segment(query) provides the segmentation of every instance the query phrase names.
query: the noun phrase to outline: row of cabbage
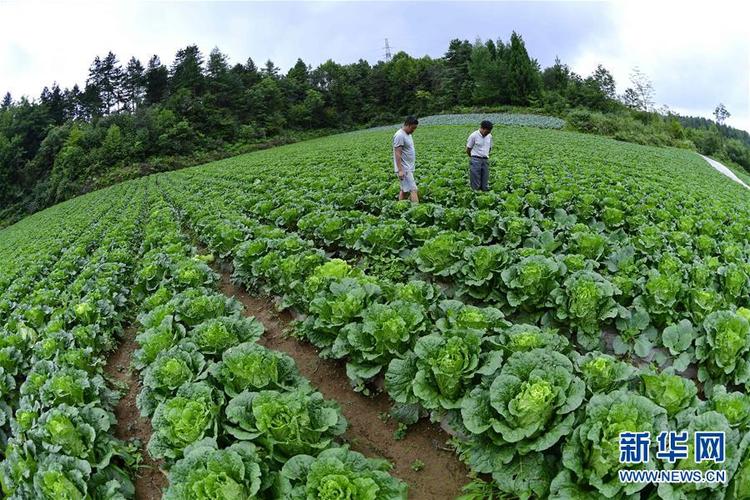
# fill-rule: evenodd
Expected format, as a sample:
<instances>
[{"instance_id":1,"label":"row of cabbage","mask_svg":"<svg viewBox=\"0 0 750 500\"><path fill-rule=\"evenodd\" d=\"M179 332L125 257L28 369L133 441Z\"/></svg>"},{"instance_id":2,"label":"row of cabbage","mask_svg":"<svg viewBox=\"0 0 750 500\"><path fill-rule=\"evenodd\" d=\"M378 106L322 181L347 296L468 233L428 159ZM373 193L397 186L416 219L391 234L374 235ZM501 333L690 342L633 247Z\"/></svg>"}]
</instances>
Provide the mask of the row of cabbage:
<instances>
[{"instance_id":1,"label":"row of cabbage","mask_svg":"<svg viewBox=\"0 0 750 500\"><path fill-rule=\"evenodd\" d=\"M386 155L378 153L388 134L345 136L298 145L160 177L185 219L216 252L234 258L237 277L251 288L282 296L282 305L308 314L299 331L329 356L346 358L357 389L381 374L403 420L428 412L454 430L460 455L478 472L491 472L501 490L521 496L658 495L664 498L742 496L748 488L747 429L748 400L742 391L747 382L750 330L747 319L748 208L739 189L681 152L661 151L555 132L508 129L496 135L504 153L495 160L494 192L476 195L467 190L460 152L464 138L454 131L423 129L417 138L423 173L422 193L429 203L414 207L389 200L395 186ZM39 459L61 450L48 442L55 424L89 429L59 416L36 445L19 423L35 429L44 406L19 413L15 407L34 386L28 380L59 390L76 377L33 372L38 362L71 363L88 375L99 372L99 352L118 331L127 290L91 301L100 285L106 293L118 262L132 262L119 251L72 248L75 234L100 229L106 241L122 198L133 198L140 190L122 188L108 202L79 201L96 215L88 218L64 205L55 210L73 217L71 233L59 221L48 225L61 236L26 242L35 251L24 258L2 246L14 258L0 269L4 380L7 390L6 433L12 434L2 474L3 489L9 497L97 495L128 496L129 482L122 473L133 456L123 449L87 470L83 459L61 469ZM148 371L162 350L205 341L203 360L208 368L224 361L209 346L235 331L226 318L242 319L232 305L210 290L215 278L183 247L185 259L165 265L177 276L159 277L159 266L175 240L141 267L137 290L143 306L144 345L138 361ZM625 486L616 482L617 433L632 426L638 430L725 430L728 447L725 468L735 477L727 485ZM190 384L213 388L179 395L167 387L147 387L139 401L146 414L161 415L150 449L175 467L192 450L180 438L198 432L202 456L239 441L259 441L222 411L201 430L205 415L192 399L220 403L236 399L209 368ZM619 359L633 352L680 370L697 360L699 385L668 370L637 369ZM603 346L617 357L590 351L604 326ZM656 462L657 467L702 468L709 464ZM61 296L44 288L74 282L78 285ZM87 439L107 441L108 433L92 425ZM111 423L111 398L100 391L102 406ZM156 283L171 283L144 291L154 268ZM90 448L70 446L91 463ZM79 352L89 336L96 339L89 352ZM132 279L126 270L118 278L127 289ZM222 301L219 313L200 311ZM122 230L137 232L127 217ZM344 256L359 268L329 257ZM165 373L181 367L165 362ZM199 485L216 484L208 475ZM653 345L664 349L651 358Z\"/></svg>"},{"instance_id":2,"label":"row of cabbage","mask_svg":"<svg viewBox=\"0 0 750 500\"><path fill-rule=\"evenodd\" d=\"M432 115L418 118L420 126L439 125L472 125L478 127L480 122L484 120L490 120L494 125L517 126L556 129L560 129L565 125L565 121L559 118L541 115L510 113L488 113L484 114L474 113L466 114L452 114ZM368 130L368 131L385 130L394 130L400 127L401 123L392 125L377 127Z\"/></svg>"},{"instance_id":3,"label":"row of cabbage","mask_svg":"<svg viewBox=\"0 0 750 500\"><path fill-rule=\"evenodd\" d=\"M377 153L380 134L333 138L224 162L167 176L186 204L186 216L218 253L234 256L236 273L249 287L282 296L281 305L308 313L303 334L322 348L323 355L347 358L354 385L361 389L374 374L387 372L386 383L403 416L414 418L416 406L450 422L461 438L487 434L486 424L469 423L466 397L478 385L490 385L500 372L483 377L481 360L463 377L443 377L461 387L457 408L445 408L429 400L423 381L435 376L435 361L415 360L416 351L431 357L419 342L437 332L446 337L446 317L470 303L489 313L491 328L481 327L479 359L499 350L508 365L516 343L562 352L573 364L575 375L586 382L580 363L622 383L594 389L566 414L574 435L597 397L619 388L657 402L667 412L670 429L684 429L697 415L716 410L730 422L736 469L740 464L747 426L736 416L747 412L744 390L750 334L747 319L747 212L739 191L685 153L650 149L568 134L505 130L507 156L498 161L502 173L493 192L476 195L468 191L458 155L444 154L445 143L457 142L455 133L426 128L416 137L419 157L424 158L421 139L427 142L430 165L421 171L427 203L414 207L393 201L387 154ZM459 447L476 470L494 471L504 490L519 488L505 459L524 471L542 469L560 497L576 489L616 496L623 493L600 485L613 479L618 466L613 434L607 437L610 464L596 467L599 480L561 456L574 453L566 433L541 447L507 446L515 437L496 438L490 431L492 446L481 445L479 439ZM673 370L638 372L617 358L634 358L633 353ZM417 313L403 302L402 288L412 289L406 296L438 294ZM698 363L700 385L673 373ZM542 417L531 434L563 429ZM505 428L485 406L478 407L496 430ZM326 257L343 256L367 273ZM393 340L385 349L372 338L382 334ZM439 284L442 290L412 281L417 277ZM709 497L723 488L697 488ZM597 347L610 351L612 358L590 351ZM457 364L464 367L465 350L460 347ZM721 188L701 192L700 188L713 182ZM468 337L464 332L452 341L454 347ZM526 482L542 489L548 480ZM676 494L664 486L661 495ZM383 162L383 169L365 166ZM742 473L732 485L742 484Z\"/></svg>"},{"instance_id":4,"label":"row of cabbage","mask_svg":"<svg viewBox=\"0 0 750 500\"><path fill-rule=\"evenodd\" d=\"M15 276L2 291L2 327L0 331L0 369L2 373L2 400L3 458L0 464L0 483L4 496L17 499L40 498L133 498L134 490L131 478L138 461L135 445L114 438L115 417L112 411L119 395L107 386L103 373L106 352L112 348L126 320L127 302L145 207L145 192L141 182L103 191L34 217L34 227L8 228L3 234L16 245L13 251L6 250L7 261L20 263ZM15 273L12 265L3 268L7 276ZM35 262L25 262L28 258L39 259ZM50 238L49 230L58 233Z\"/></svg>"},{"instance_id":5,"label":"row of cabbage","mask_svg":"<svg viewBox=\"0 0 750 500\"><path fill-rule=\"evenodd\" d=\"M425 282L394 283L370 276L340 260L327 258L312 242L237 213L231 204L216 194L192 193L193 185L174 182L168 189L199 236L217 253L233 257L236 278L253 290L281 296L281 305L307 314L298 331L321 350L321 356L347 359L347 372L357 390L368 390L368 382L384 373L386 390L396 403L394 415L410 423L426 413L453 429L458 452L476 473L490 473L503 491L522 496L569 498L573 495L599 494L613 497L637 493L645 486L620 484L617 472L622 467L617 450L619 433L626 425L657 434L668 429L693 432L717 428L727 433L730 457L725 464L696 464L689 460L659 466L670 468L724 468L733 474L743 463L750 420L750 398L719 385L708 400L699 400L695 383L668 370L639 369L601 352L577 353L570 340L556 331L527 324L510 324L497 307L476 307L445 298L439 288ZM696 494L715 495L727 485L705 484L696 486L661 487L656 494L664 498ZM747 325L750 311L726 312L726 323ZM239 230L247 240L232 247L227 235ZM744 467L732 486L744 483Z\"/></svg>"},{"instance_id":6,"label":"row of cabbage","mask_svg":"<svg viewBox=\"0 0 750 500\"><path fill-rule=\"evenodd\" d=\"M533 190L524 197L517 194L506 197L496 208L444 207L432 202L412 207L407 202L383 204L377 216L363 209L342 210L328 204L327 194L308 194L295 190L272 197L266 195L278 179L248 181L215 179L200 170L174 176L207 197L222 197L238 212L284 229L295 230L318 246L355 262L370 273L400 281L421 277L441 284L448 295L475 304L496 306L514 321L531 322L576 333L576 341L583 350L608 349L619 355L635 356L683 371L693 364L708 392L715 383L746 384L744 367L750 359L750 343L733 343L722 356L739 358L736 366L726 367L717 362L706 347L726 343L719 338L731 310L749 305L750 277L745 226L740 220L729 223L726 212L703 220L693 213L676 212L679 207L658 208L654 197L627 211L606 204L617 202L624 208L619 198L607 197L601 202L591 193L572 200L570 192L549 190L545 198ZM222 221L216 221L223 233L225 251L244 238L243 233ZM481 195L475 202L482 207L493 206L492 195ZM745 338L745 326L739 324L726 334ZM674 222L674 232L664 232ZM664 227L653 224L657 219Z\"/></svg>"},{"instance_id":7,"label":"row of cabbage","mask_svg":"<svg viewBox=\"0 0 750 500\"><path fill-rule=\"evenodd\" d=\"M250 496L262 490L270 498L278 497L283 486L285 498L297 498L311 488L333 488L326 478L335 472L359 482L350 486L362 495L390 491L389 498L405 497L405 486L386 472L390 466L384 461L370 460L345 448L332 449L331 439L343 432L346 423L334 403L325 401L297 373L292 359L245 341L229 351L226 365L218 358L237 333L244 341L256 340L263 326L239 316L239 304L215 293L207 300L202 286L214 283L215 275L199 259L175 257L190 246L181 246L179 232L160 234L169 225L162 206L152 211L141 251L148 253L140 264L141 220L144 216L143 183L135 183L85 197L36 217L35 226L13 227L3 233L14 246L3 266L1 360L3 374L2 437L4 459L0 465L0 480L4 495L14 498L132 498L135 494L131 478L138 461L135 443L119 441L112 436L115 420L113 409L119 395L108 388L103 377L104 352L112 349L130 310L131 301L153 313L150 321L161 312L150 311L163 303L168 287L158 286L159 293L150 294L149 269L174 270L173 291L184 291L166 302L180 310L181 315L169 315L177 332L184 323L195 327L196 343L182 342L145 371L146 388L137 401L145 415L154 415L158 428L148 450L172 464L190 443L191 458L173 470L176 486L167 493L174 498L191 497L191 486L206 487L206 494L235 497L247 486ZM265 438L268 453L254 453L246 435L228 451L216 449L217 440L189 440L206 429L196 426L194 401L181 408L186 419L171 427L180 404L175 397L157 413L167 395L185 397L178 387L165 385L185 375L178 361L189 351L201 381L209 377L219 389L225 383L236 388L218 398L253 397L246 389L254 383L269 390L263 392L267 404L277 404L281 393L289 404L304 403L296 418L303 420L313 413L317 418L300 443ZM188 475L198 463L208 467L229 460L241 490L232 490L233 484L211 484L217 478ZM184 391L204 403L208 390L205 382ZM289 460L292 478L282 482L279 468ZM138 351L137 367L146 368L148 348ZM233 373L228 365L242 372L246 361L256 360L250 372ZM219 446L235 440L228 430L222 432ZM242 435L244 419L226 425ZM247 463L248 470L235 468L238 455ZM319 484L307 487L306 469ZM46 231L60 232L57 238L39 238ZM271 374L266 363L279 366L280 374ZM161 276L157 282L171 283L171 277ZM275 380L264 383L257 377L265 375ZM132 273L137 265L140 272L134 283ZM242 412L239 400L233 407L236 414ZM196 312L192 324L187 310ZM160 200L152 192L150 204ZM294 461L285 455L297 451ZM314 460L303 452L321 456Z\"/></svg>"},{"instance_id":8,"label":"row of cabbage","mask_svg":"<svg viewBox=\"0 0 750 500\"><path fill-rule=\"evenodd\" d=\"M390 465L385 460L369 459L339 443L347 423L335 401L325 400L298 371L294 359L256 343L263 333L263 324L242 315L242 304L215 291L218 276L206 263L212 257L198 255L181 230L165 199L154 200L142 247L143 257L137 272L134 297L141 306L134 366L141 371L142 389L136 400L142 415L151 418L153 433L147 449L152 458L163 459L170 483L163 498L183 499L190 498L365 498L406 499L406 485L389 474Z\"/></svg>"},{"instance_id":9,"label":"row of cabbage","mask_svg":"<svg viewBox=\"0 0 750 500\"><path fill-rule=\"evenodd\" d=\"M25 219L21 222L3 230L3 236L0 240L0 253L3 257L0 273L0 320L5 322L16 304L32 291L37 282L45 277L67 248L106 212L105 207L97 202L96 197L85 197L58 205L44 212Z\"/></svg>"}]
</instances>

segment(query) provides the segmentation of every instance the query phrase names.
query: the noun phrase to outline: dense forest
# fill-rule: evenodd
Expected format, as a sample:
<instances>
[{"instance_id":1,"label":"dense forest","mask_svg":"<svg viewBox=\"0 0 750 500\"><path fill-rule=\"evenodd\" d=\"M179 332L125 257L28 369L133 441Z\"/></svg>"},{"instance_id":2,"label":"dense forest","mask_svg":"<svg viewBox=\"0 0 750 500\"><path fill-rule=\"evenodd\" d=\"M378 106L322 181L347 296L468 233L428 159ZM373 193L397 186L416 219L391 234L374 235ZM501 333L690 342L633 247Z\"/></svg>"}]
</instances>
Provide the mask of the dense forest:
<instances>
[{"instance_id":1,"label":"dense forest","mask_svg":"<svg viewBox=\"0 0 750 500\"><path fill-rule=\"evenodd\" d=\"M750 135L703 118L688 118L652 110L648 82L642 78L620 96L616 94L612 73L600 65L591 76L579 76L559 60L544 70L527 52L522 37L514 32L507 42L453 40L442 58L415 58L403 52L373 65L364 60L348 65L329 60L315 68L300 60L284 74L270 60L260 67L250 58L243 64L230 65L227 56L215 48L206 58L194 44L179 50L168 66L155 54L145 65L134 57L125 62L112 53L93 59L84 85L62 89L56 83L44 88L38 99L15 98L7 93L0 104L0 226L75 195L129 178L189 165L336 130L395 122L406 114L423 115L462 109L514 109L520 107L565 118L571 128L633 142L690 148L733 161L750 171Z\"/></svg>"}]
</instances>

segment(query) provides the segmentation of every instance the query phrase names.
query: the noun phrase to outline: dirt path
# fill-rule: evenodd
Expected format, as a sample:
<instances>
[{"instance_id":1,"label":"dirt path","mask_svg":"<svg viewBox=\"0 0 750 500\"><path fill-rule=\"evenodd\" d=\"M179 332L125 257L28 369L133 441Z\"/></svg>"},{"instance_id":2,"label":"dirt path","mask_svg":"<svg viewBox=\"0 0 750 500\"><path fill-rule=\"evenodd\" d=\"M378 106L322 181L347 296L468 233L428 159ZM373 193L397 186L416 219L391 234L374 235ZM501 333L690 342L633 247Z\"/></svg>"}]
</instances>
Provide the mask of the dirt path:
<instances>
[{"instance_id":1,"label":"dirt path","mask_svg":"<svg viewBox=\"0 0 750 500\"><path fill-rule=\"evenodd\" d=\"M325 397L338 402L349 423L346 435L352 448L369 456L386 458L394 464L394 475L409 483L409 499L430 500L453 499L458 495L462 486L467 482L467 469L445 445L449 437L439 426L423 420L411 428L403 440L395 440L394 433L398 426L394 422L381 419L390 409L390 403L385 393L373 398L367 398L353 391L348 381L343 363L319 358L316 349L311 345L285 335L292 318L288 313L277 313L270 300L251 297L240 287L230 282L228 271L222 269L220 287L222 292L229 296L234 296L244 304L246 315L255 317L265 325L266 333L260 343L270 348L285 352L295 359L300 370ZM416 460L423 462L425 466L417 472L411 468Z\"/></svg>"},{"instance_id":2,"label":"dirt path","mask_svg":"<svg viewBox=\"0 0 750 500\"><path fill-rule=\"evenodd\" d=\"M108 359L105 371L108 376L127 387L127 391L119 402L114 411L117 418L117 424L115 428L115 436L124 440L136 438L141 442L140 452L143 458L142 467L134 479L136 500L156 500L161 498L161 490L167 486L166 475L159 469L159 463L152 460L145 448L151 436L151 425L149 419L141 417L135 402L140 389L140 383L137 373L130 368L133 352L139 347L135 341L136 330L135 326L130 326L125 330L120 344L115 352Z\"/></svg>"},{"instance_id":3,"label":"dirt path","mask_svg":"<svg viewBox=\"0 0 750 500\"><path fill-rule=\"evenodd\" d=\"M728 168L719 162L703 155L700 155L703 159L707 161L712 167L721 173L750 190L750 186L746 184L740 179Z\"/></svg>"}]
</instances>

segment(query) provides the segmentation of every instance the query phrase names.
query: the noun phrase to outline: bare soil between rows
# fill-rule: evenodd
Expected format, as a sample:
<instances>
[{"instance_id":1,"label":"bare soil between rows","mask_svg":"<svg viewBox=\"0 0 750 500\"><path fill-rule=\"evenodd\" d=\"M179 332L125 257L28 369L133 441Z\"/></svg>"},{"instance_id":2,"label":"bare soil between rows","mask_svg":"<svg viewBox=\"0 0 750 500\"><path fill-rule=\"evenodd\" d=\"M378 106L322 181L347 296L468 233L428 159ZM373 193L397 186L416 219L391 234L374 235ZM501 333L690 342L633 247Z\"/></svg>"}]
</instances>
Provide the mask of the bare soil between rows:
<instances>
[{"instance_id":1,"label":"bare soil between rows","mask_svg":"<svg viewBox=\"0 0 750 500\"><path fill-rule=\"evenodd\" d=\"M238 299L245 307L244 315L255 317L264 324L266 331L259 343L269 348L285 352L294 358L300 370L326 398L338 401L349 424L345 437L351 448L370 457L385 458L395 465L392 474L409 484L409 498L417 500L446 500L456 498L467 481L468 470L446 444L450 437L437 425L424 420L411 427L403 439L396 439L397 422L383 418L392 406L385 393L372 397L367 397L353 391L346 375L345 364L341 361L321 359L315 347L288 335L293 319L289 312L278 312L271 298L250 296L242 287L231 282L229 272L216 266L221 275L220 291L226 295ZM138 374L131 366L132 355L139 345L135 342L136 328L133 324L126 329L116 350L109 357L104 370L109 378L127 389L113 411L116 417L115 436L124 440L135 438L139 441L143 464L134 478L136 500L155 500L161 498L163 490L168 484L160 462L152 459L145 448L152 434L150 419L141 417L135 400L141 388ZM418 461L424 464L419 471L411 467Z\"/></svg>"},{"instance_id":2,"label":"bare soil between rows","mask_svg":"<svg viewBox=\"0 0 750 500\"><path fill-rule=\"evenodd\" d=\"M439 426L423 420L410 428L405 438L398 441L394 435L398 425L391 419L384 421L383 417L389 411L391 404L385 392L373 397L366 397L353 391L348 380L343 362L321 359L314 346L287 335L293 318L288 312L278 312L270 299L250 296L243 288L231 282L228 271L224 268L220 270L221 276L220 290L226 295L236 297L245 307L245 315L254 316L265 325L266 333L259 343L269 348L285 352L295 359L300 370L326 398L337 401L349 423L345 438L353 449L371 457L385 458L394 464L393 474L409 484L409 498L419 500L455 499L460 493L461 487L468 481L466 468L446 445L449 437ZM419 470L414 470L412 466L418 460L425 465Z\"/></svg>"},{"instance_id":3,"label":"bare soil between rows","mask_svg":"<svg viewBox=\"0 0 750 500\"><path fill-rule=\"evenodd\" d=\"M115 437L124 440L135 438L140 442L139 450L142 456L141 466L134 479L135 493L136 500L156 500L162 497L162 489L167 487L167 478L160 468L161 462L153 460L145 449L152 433L150 419L141 416L136 404L136 397L140 390L140 383L138 375L131 367L132 355L139 345L135 342L136 330L135 325L130 325L123 333L121 341L117 349L110 355L104 370L110 378L127 387L127 391L120 400L114 410L117 421L115 428Z\"/></svg>"}]
</instances>

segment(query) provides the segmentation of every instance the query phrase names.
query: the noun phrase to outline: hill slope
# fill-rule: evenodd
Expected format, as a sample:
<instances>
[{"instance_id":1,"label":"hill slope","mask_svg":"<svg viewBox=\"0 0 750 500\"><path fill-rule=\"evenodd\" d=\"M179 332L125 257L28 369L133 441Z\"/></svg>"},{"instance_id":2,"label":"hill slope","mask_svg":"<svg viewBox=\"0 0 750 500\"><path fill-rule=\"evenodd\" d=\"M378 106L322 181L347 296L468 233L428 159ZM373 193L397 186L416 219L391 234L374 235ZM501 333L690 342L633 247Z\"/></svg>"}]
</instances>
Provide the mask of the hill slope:
<instances>
[{"instance_id":1,"label":"hill slope","mask_svg":"<svg viewBox=\"0 0 750 500\"><path fill-rule=\"evenodd\" d=\"M464 143L473 126L421 126L415 134L421 205L394 201L399 187L392 170L389 130L362 131L318 139L137 180L83 196L34 215L0 232L0 314L7 346L18 350L6 399L16 417L3 426L13 441L25 436L15 423L33 391L28 374L73 365L92 381L119 331L138 314L135 363L153 390L139 401L153 419L156 442L148 451L174 470L185 470L192 441L217 436L220 446L249 441L264 450L281 434L264 434L250 413L259 374L235 373L225 351L237 356L263 331L251 319L238 320L240 306L216 292L218 277L198 255L192 237L233 270L235 280L256 296L270 296L301 319L294 332L316 347L322 357L343 360L354 391L370 394L385 389L395 404L393 415L408 424L429 414L454 435L458 454L475 472L492 474L494 485L475 485L487 496L488 487L519 495L569 497L578 494L658 493L663 499L691 491L692 485L655 488L617 483L618 456L604 457L595 467L584 460L600 450L615 454L620 431L725 430L728 460L721 467L744 478L750 416L750 310L749 193L688 151L638 146L578 133L496 126L489 192L477 194L468 189ZM206 410L205 426L182 438L164 418L163 404L175 410L189 398ZM162 366L161 350L184 363L187 385L156 384L155 366ZM290 457L270 454L262 474L294 474L280 465ZM112 399L100 388L80 401L110 411ZM334 411L317 435L323 441L337 438ZM9 477L20 457L9 453L0 468ZM725 494L726 484L702 484L715 496ZM2 480L23 493L23 477ZM50 391L43 412L61 404ZM318 441L293 448L314 455ZM169 476L175 489L188 479L176 473Z\"/></svg>"}]
</instances>

